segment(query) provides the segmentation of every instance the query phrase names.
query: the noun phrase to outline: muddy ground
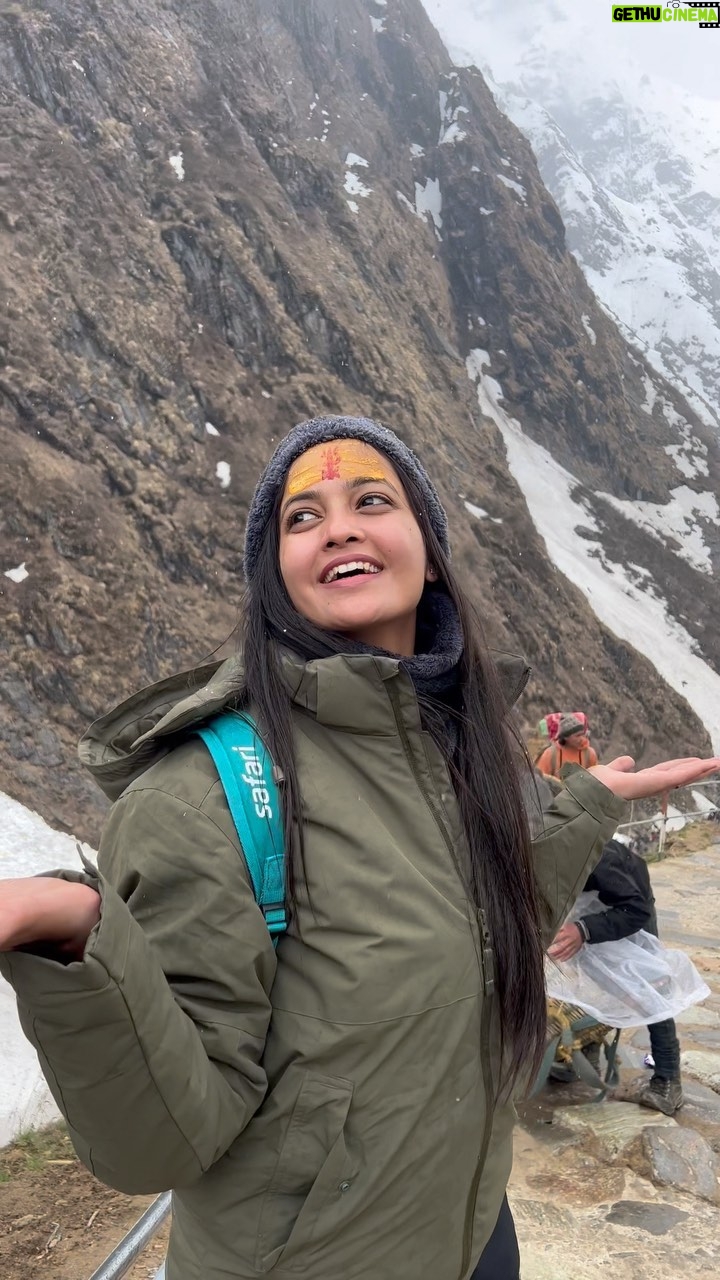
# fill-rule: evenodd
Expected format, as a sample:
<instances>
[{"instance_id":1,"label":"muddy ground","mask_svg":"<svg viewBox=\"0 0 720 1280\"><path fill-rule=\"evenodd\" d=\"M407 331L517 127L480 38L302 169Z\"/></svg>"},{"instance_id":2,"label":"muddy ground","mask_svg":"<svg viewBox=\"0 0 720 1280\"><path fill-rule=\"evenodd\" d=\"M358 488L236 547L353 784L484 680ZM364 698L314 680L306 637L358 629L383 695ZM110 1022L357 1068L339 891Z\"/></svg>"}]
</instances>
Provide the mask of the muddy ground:
<instances>
[{"instance_id":1,"label":"muddy ground","mask_svg":"<svg viewBox=\"0 0 720 1280\"><path fill-rule=\"evenodd\" d=\"M0 1152L0 1275L3 1280L87 1280L153 1198L126 1196L113 1191L96 1181L78 1161L61 1124L40 1133L23 1137L18 1143ZM164 1232L129 1273L130 1280L152 1280L164 1254Z\"/></svg>"}]
</instances>

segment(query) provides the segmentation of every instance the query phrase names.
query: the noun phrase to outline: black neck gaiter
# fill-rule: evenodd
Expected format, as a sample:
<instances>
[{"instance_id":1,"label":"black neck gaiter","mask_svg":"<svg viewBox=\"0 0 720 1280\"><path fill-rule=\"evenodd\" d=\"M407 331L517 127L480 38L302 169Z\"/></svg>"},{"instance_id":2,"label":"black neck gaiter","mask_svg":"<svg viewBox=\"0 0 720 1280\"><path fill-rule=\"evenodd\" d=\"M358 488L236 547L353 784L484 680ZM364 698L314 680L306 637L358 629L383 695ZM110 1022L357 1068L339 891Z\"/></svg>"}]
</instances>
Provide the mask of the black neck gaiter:
<instances>
[{"instance_id":1,"label":"black neck gaiter","mask_svg":"<svg viewBox=\"0 0 720 1280\"><path fill-rule=\"evenodd\" d=\"M418 607L416 630L416 651L413 657L400 657L401 665L413 682L418 698L424 727L429 731L445 755L453 756L457 743L457 721L453 712L461 711L460 664L463 653L463 634L458 613L450 597L443 590L426 588ZM347 654L367 654L398 658L397 654L347 638L332 635L328 637L328 651ZM321 655L300 645L296 636L290 646L308 662ZM288 644L289 636L276 636L283 643Z\"/></svg>"}]
</instances>

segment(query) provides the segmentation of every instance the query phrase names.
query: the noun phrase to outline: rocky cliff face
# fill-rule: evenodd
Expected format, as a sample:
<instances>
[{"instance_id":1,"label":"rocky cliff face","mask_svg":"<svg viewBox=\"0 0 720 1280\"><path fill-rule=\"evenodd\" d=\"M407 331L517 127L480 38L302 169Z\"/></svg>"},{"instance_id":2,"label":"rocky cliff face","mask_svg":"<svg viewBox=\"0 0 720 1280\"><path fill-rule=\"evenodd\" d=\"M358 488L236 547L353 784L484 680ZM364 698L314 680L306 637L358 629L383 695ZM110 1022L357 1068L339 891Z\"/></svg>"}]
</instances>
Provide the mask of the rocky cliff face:
<instances>
[{"instance_id":1,"label":"rocky cliff face","mask_svg":"<svg viewBox=\"0 0 720 1280\"><path fill-rule=\"evenodd\" d=\"M1 586L0 787L90 839L96 836L103 804L74 764L74 741L88 719L137 686L204 658L232 632L240 596L243 523L255 477L276 439L297 419L323 411L367 412L388 422L427 458L451 513L456 560L484 618L490 643L528 654L536 676L522 709L528 720L561 703L589 708L601 747L629 746L642 756L707 747L708 734L677 689L664 682L650 659L652 635L622 641L590 610L587 597L552 562L509 464L512 430L545 451L570 476L604 566L651 564L703 657L717 663L719 607L707 573L622 509L627 498L663 505L680 479L672 450L693 449L716 477L717 443L669 387L647 412L646 369L596 303L566 245L562 221L537 172L529 146L496 106L479 72L455 70L418 0L154 0L105 7L93 0L21 2L0 6L0 102L9 150L3 165L0 272L6 300L0 315L0 556Z\"/></svg>"}]
</instances>

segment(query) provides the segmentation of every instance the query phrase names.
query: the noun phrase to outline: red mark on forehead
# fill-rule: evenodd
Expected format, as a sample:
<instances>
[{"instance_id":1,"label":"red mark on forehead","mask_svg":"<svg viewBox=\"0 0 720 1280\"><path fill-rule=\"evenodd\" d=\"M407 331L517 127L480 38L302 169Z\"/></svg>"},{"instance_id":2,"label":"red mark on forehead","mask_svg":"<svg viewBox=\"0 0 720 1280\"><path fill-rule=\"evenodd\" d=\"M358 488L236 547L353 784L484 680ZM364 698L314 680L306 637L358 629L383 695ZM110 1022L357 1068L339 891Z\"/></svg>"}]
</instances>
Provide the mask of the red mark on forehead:
<instances>
[{"instance_id":1,"label":"red mark on forehead","mask_svg":"<svg viewBox=\"0 0 720 1280\"><path fill-rule=\"evenodd\" d=\"M322 480L332 480L340 478L341 458L340 449L336 446L330 446L323 452L322 459L322 469L321 476Z\"/></svg>"},{"instance_id":2,"label":"red mark on forehead","mask_svg":"<svg viewBox=\"0 0 720 1280\"><path fill-rule=\"evenodd\" d=\"M366 480L370 478L381 480L386 479L382 462L375 451L363 442L353 439L327 442L314 446L293 463L288 476L287 492L290 497L311 489L322 481L344 480L349 484L353 481Z\"/></svg>"}]
</instances>

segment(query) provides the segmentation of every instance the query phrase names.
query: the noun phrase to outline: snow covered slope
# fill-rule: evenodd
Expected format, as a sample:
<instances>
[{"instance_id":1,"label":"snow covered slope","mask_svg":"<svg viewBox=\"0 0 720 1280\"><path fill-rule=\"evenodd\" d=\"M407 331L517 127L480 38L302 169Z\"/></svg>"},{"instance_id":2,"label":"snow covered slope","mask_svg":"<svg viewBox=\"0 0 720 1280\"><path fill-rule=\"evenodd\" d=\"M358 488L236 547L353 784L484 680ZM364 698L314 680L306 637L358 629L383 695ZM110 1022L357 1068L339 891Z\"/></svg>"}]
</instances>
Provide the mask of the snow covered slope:
<instances>
[{"instance_id":1,"label":"snow covered slope","mask_svg":"<svg viewBox=\"0 0 720 1280\"><path fill-rule=\"evenodd\" d=\"M544 0L528 5L499 6L490 0L425 0L425 7L459 62L472 61L484 71L501 106L532 142L544 180L561 209L570 245L599 299L620 322L630 340L642 349L652 366L678 386L700 417L717 427L720 422L720 101L697 96L637 66L637 41L652 35L665 54L676 41L678 56L693 57L686 40L691 36L707 41L716 37L714 32L664 30L640 33L610 22L610 6L570 4Z\"/></svg>"},{"instance_id":2,"label":"snow covered slope","mask_svg":"<svg viewBox=\"0 0 720 1280\"><path fill-rule=\"evenodd\" d=\"M524 433L519 422L504 410L502 386L487 372L487 353L475 349L467 358L468 375L476 385L481 411L494 420L503 437L510 470L523 493L531 515L555 566L582 590L597 617L619 637L647 654L667 683L686 699L709 731L714 751L720 755L720 676L709 667L690 634L674 616L652 575L641 565L612 556L604 547L603 503L631 512L630 518L657 528L657 512L678 514L677 537L690 536L679 495L667 507L621 502L609 495L584 493L578 479L553 459L551 453ZM682 548L692 563L706 564L707 549L697 526L693 526L698 544ZM704 495L713 506L713 517L717 523L717 504L713 495Z\"/></svg>"}]
</instances>

